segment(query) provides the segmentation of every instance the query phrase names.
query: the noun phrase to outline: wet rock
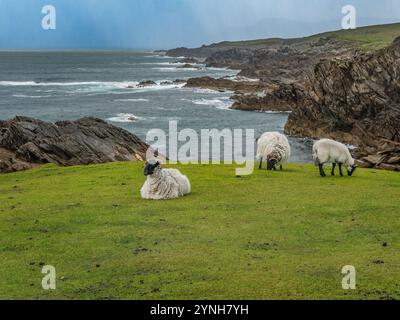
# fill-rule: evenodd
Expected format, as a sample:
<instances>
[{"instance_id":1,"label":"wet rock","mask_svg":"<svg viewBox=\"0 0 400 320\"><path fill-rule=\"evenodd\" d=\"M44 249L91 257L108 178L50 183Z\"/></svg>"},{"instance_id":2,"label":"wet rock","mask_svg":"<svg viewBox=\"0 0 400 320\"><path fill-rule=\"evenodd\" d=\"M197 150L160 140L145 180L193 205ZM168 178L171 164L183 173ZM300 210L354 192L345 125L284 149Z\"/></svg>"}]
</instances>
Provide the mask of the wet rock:
<instances>
[{"instance_id":1,"label":"wet rock","mask_svg":"<svg viewBox=\"0 0 400 320\"><path fill-rule=\"evenodd\" d=\"M147 80L140 82L138 85L138 87L147 87L157 85L157 83L151 80Z\"/></svg>"},{"instance_id":2,"label":"wet rock","mask_svg":"<svg viewBox=\"0 0 400 320\"><path fill-rule=\"evenodd\" d=\"M303 94L299 100L285 127L285 132L290 135L318 138L331 138L358 146L358 157L364 166L392 170L398 170L400 154L400 39L398 37L391 46L376 53L358 53L350 57L339 59L333 59L322 61L316 65L308 80L303 83Z\"/></svg>"},{"instance_id":3,"label":"wet rock","mask_svg":"<svg viewBox=\"0 0 400 320\"><path fill-rule=\"evenodd\" d=\"M201 68L197 66L192 64L186 63L184 64L183 65L178 67L178 68L185 69L199 69Z\"/></svg>"},{"instance_id":4,"label":"wet rock","mask_svg":"<svg viewBox=\"0 0 400 320\"><path fill-rule=\"evenodd\" d=\"M63 166L80 165L121 161L136 161L144 159L148 145L133 134L123 129L114 126L102 120L94 118L83 118L76 121L59 121L54 124L27 117L17 117L8 121L0 121L0 161L0 172L9 172L25 170L44 163L52 163ZM5 162L2 158L1 154L7 154L9 159Z\"/></svg>"}]
</instances>

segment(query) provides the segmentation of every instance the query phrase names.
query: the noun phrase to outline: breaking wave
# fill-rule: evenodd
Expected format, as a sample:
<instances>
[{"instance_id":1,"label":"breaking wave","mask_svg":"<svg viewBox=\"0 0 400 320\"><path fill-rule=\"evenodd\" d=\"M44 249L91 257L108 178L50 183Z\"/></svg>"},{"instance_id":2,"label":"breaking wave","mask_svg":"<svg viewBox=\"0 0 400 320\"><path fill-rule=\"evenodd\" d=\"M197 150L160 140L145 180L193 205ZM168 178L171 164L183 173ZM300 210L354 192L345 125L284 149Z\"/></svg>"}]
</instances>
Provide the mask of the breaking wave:
<instances>
[{"instance_id":1,"label":"breaking wave","mask_svg":"<svg viewBox=\"0 0 400 320\"><path fill-rule=\"evenodd\" d=\"M118 102L148 102L149 100L150 99L138 98L136 99L116 99L113 101Z\"/></svg>"},{"instance_id":2,"label":"breaking wave","mask_svg":"<svg viewBox=\"0 0 400 320\"><path fill-rule=\"evenodd\" d=\"M209 99L201 98L203 99L192 100L191 102L198 105L205 105L212 106L218 109L225 110L231 110L230 108L232 107L233 103L233 101L228 97L218 97L220 98Z\"/></svg>"},{"instance_id":3,"label":"breaking wave","mask_svg":"<svg viewBox=\"0 0 400 320\"><path fill-rule=\"evenodd\" d=\"M123 113L119 113L121 114L117 114L115 117L111 117L106 120L113 122L125 123L136 122L140 120L141 120L141 118L134 115L135 114Z\"/></svg>"}]
</instances>

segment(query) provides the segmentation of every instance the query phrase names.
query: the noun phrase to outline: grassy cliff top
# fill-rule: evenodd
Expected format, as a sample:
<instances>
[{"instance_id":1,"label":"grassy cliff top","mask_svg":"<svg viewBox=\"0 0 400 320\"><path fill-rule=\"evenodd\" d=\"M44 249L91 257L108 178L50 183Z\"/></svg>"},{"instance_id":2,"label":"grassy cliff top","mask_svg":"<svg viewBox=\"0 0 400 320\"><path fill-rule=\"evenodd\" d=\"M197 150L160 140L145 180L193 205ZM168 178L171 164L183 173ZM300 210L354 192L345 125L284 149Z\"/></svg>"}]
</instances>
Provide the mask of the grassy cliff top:
<instances>
[{"instance_id":1,"label":"grassy cliff top","mask_svg":"<svg viewBox=\"0 0 400 320\"><path fill-rule=\"evenodd\" d=\"M322 33L306 37L300 38L285 39L281 38L275 38L251 40L247 41L223 42L212 45L218 47L230 46L237 47L244 47L265 46L269 45L287 43L287 44L299 42L306 42L318 40L319 38L328 37L336 38L340 40L349 41L362 48L376 50L390 45L396 37L400 36L400 23L396 23L392 24L378 25L362 27L352 30L341 30Z\"/></svg>"},{"instance_id":2,"label":"grassy cliff top","mask_svg":"<svg viewBox=\"0 0 400 320\"><path fill-rule=\"evenodd\" d=\"M284 172L257 171L251 176L236 179L233 166L177 166L191 179L193 190L191 195L177 200L152 202L140 199L139 192L144 180L142 163L115 163L102 165L62 168L46 166L30 171L0 176L0 299L7 299L243 299L249 298L258 299L377 299L400 298L399 271L400 260L399 205L400 174L392 172L373 170L358 170L353 177L334 177L320 178L317 169L311 165L288 165ZM55 265L57 274L57 290L47 292L41 288L42 264ZM341 289L341 268L347 264L357 268L357 290L347 291Z\"/></svg>"}]
</instances>

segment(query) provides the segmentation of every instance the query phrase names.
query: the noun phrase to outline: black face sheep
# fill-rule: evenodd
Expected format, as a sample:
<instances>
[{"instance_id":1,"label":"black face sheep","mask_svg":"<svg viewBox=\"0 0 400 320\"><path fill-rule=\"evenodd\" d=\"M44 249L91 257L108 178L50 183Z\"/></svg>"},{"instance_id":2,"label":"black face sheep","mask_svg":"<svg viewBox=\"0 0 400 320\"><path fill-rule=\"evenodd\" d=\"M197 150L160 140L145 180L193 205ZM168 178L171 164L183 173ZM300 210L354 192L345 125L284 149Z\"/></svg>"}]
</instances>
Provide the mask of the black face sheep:
<instances>
[{"instance_id":1,"label":"black face sheep","mask_svg":"<svg viewBox=\"0 0 400 320\"><path fill-rule=\"evenodd\" d=\"M343 176L342 168L343 164L346 168L349 176L353 176L352 175L356 169L355 162L350 153L348 148L343 144L333 140L327 139L323 139L316 142L313 147L313 157L315 164L319 166L320 174L324 178L326 175L323 169L323 165L326 163L332 163L332 168L331 175L334 176L335 174L335 170L337 163L339 166L339 171L341 176Z\"/></svg>"},{"instance_id":2,"label":"black face sheep","mask_svg":"<svg viewBox=\"0 0 400 320\"><path fill-rule=\"evenodd\" d=\"M263 161L267 161L267 170L276 170L276 166L280 166L280 170L282 170L282 165L286 163L290 158L291 152L291 148L288 140L285 135L278 132L265 132L257 141L257 159L260 160L260 164L259 169L261 169Z\"/></svg>"},{"instance_id":3,"label":"black face sheep","mask_svg":"<svg viewBox=\"0 0 400 320\"><path fill-rule=\"evenodd\" d=\"M147 178L147 179L141 190L141 195L143 199L156 200L162 200L178 198L190 193L191 189L190 181L185 175L181 174L179 170L175 169L163 169L160 162L155 160L150 160L145 164L144 174Z\"/></svg>"}]
</instances>

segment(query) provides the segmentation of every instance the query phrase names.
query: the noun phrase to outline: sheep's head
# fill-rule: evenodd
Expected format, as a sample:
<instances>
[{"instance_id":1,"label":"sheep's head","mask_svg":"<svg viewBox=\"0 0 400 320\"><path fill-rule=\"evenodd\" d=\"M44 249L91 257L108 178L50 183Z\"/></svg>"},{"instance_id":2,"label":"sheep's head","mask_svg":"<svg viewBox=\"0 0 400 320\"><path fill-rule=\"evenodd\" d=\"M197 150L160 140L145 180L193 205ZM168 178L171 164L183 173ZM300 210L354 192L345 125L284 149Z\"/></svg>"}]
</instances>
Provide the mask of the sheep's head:
<instances>
[{"instance_id":1,"label":"sheep's head","mask_svg":"<svg viewBox=\"0 0 400 320\"><path fill-rule=\"evenodd\" d=\"M267 170L270 171L276 169L276 165L278 162L278 154L274 152L269 155L268 154L267 161Z\"/></svg>"},{"instance_id":2,"label":"sheep's head","mask_svg":"<svg viewBox=\"0 0 400 320\"><path fill-rule=\"evenodd\" d=\"M357 167L354 163L353 165L352 165L348 167L347 168L348 176L352 176L355 171Z\"/></svg>"},{"instance_id":3,"label":"sheep's head","mask_svg":"<svg viewBox=\"0 0 400 320\"><path fill-rule=\"evenodd\" d=\"M144 170L144 175L146 176L150 176L154 174L155 172L161 168L161 165L159 161L154 160L150 160L146 162Z\"/></svg>"}]
</instances>

